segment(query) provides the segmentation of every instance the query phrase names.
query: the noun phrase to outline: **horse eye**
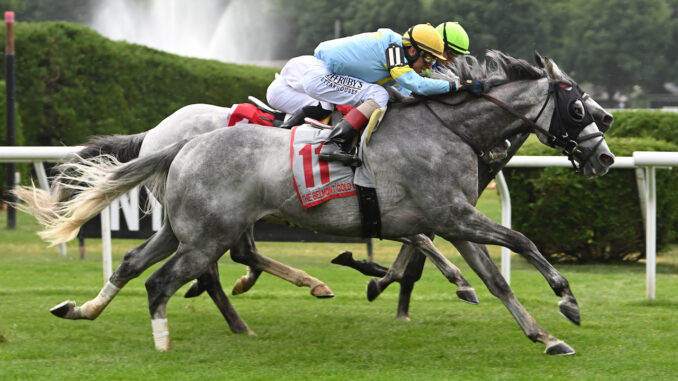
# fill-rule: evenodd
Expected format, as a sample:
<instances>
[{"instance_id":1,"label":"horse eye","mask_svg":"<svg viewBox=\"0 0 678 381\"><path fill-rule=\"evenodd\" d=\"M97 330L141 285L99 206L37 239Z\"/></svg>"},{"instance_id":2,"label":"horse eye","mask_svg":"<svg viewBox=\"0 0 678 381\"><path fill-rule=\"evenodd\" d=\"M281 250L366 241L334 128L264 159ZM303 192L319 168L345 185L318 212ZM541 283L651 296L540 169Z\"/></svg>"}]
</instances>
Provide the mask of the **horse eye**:
<instances>
[{"instance_id":1,"label":"horse eye","mask_svg":"<svg viewBox=\"0 0 678 381\"><path fill-rule=\"evenodd\" d=\"M570 109L571 110L569 110L572 117L576 120L581 120L583 119L585 114L585 110L581 100L577 100L571 104Z\"/></svg>"}]
</instances>

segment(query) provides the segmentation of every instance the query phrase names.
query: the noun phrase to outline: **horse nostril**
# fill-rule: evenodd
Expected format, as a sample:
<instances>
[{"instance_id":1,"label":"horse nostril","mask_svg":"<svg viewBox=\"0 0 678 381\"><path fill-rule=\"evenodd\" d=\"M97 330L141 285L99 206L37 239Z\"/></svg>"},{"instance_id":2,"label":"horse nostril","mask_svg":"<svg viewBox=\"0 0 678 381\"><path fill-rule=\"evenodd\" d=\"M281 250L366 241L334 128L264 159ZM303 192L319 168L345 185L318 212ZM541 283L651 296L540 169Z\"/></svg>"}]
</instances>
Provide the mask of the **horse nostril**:
<instances>
[{"instance_id":1,"label":"horse nostril","mask_svg":"<svg viewBox=\"0 0 678 381\"><path fill-rule=\"evenodd\" d=\"M602 163L608 166L612 165L614 162L614 157L611 156L606 154L601 154L599 158Z\"/></svg>"},{"instance_id":2,"label":"horse nostril","mask_svg":"<svg viewBox=\"0 0 678 381\"><path fill-rule=\"evenodd\" d=\"M603 117L603 123L609 128L613 122L614 118L613 116L608 114Z\"/></svg>"}]
</instances>

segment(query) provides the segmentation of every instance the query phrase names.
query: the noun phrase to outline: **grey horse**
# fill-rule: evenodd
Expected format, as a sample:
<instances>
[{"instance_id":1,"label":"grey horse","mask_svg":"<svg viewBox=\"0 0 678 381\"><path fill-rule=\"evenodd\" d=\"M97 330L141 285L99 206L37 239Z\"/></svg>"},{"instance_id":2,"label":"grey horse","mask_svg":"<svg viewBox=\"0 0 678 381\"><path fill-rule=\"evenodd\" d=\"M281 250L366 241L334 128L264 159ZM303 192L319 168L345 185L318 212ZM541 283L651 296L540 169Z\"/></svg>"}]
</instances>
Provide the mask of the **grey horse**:
<instances>
[{"instance_id":1,"label":"grey horse","mask_svg":"<svg viewBox=\"0 0 678 381\"><path fill-rule=\"evenodd\" d=\"M354 259L349 251L344 252L331 261L333 263L352 268L367 276L378 277L382 279L373 279L368 283L367 292L368 300L373 301L392 283L396 281L401 285L398 307L397 319L409 320L409 303L414 283L420 279L426 257L422 252L415 250L413 246L404 244L398 257L406 264L406 268L397 267L390 269L374 262ZM482 193L500 170L507 164L527 138L530 133L522 133L508 137L511 144L506 157L500 160L478 160L478 196ZM603 133L607 132L613 123L614 117L596 102L591 96L580 89L585 110L590 114ZM392 101L409 102L402 95L398 97L398 92L391 92ZM545 62L539 54L535 54L535 58L539 67L545 68ZM481 245L483 251L487 251L485 247ZM569 82L575 82L568 77Z\"/></svg>"},{"instance_id":2,"label":"grey horse","mask_svg":"<svg viewBox=\"0 0 678 381\"><path fill-rule=\"evenodd\" d=\"M572 354L574 350L538 325L517 300L489 256L483 244L502 245L526 257L542 274L560 299L560 312L575 323L579 323L579 308L565 278L543 258L532 242L521 234L495 223L476 210L481 154L507 137L522 135L531 128L543 143L557 147L569 156L579 171L586 176L604 175L614 160L597 125L587 115L578 86L549 59L536 56L544 70L498 52L490 52L485 65L472 59L458 62L454 69L461 76L481 79L486 83L488 95L485 99L469 99L463 94L392 105L363 154L366 164L375 169L378 195L380 199L384 237L425 248L429 242L421 233L434 233L452 242L493 293L506 305L528 338L544 344L548 354ZM63 242L73 238L81 225L105 207L109 200L148 180L162 189L168 218L159 232L137 249L146 253L137 258L153 258L155 253L164 252L167 242L178 242L178 252L146 281L155 345L157 350L169 350L170 341L165 305L173 293L182 285L204 273L208 266L237 242L241 234L258 219L270 216L327 233L354 236L361 234L359 211L354 198L335 199L304 212L297 201L286 159L289 154L289 133L283 130L250 126L216 130L125 164L111 164L108 158L88 160L73 166L75 182L86 184L72 201L58 206L59 210L41 215L41 221L47 229L40 234L52 243ZM150 265L147 261L127 261L127 256L96 299L91 306L112 296L129 280L128 276L141 271ZM16 192L29 203L31 189ZM504 100L502 109L485 100ZM401 267L408 263L399 256L394 264Z\"/></svg>"},{"instance_id":3,"label":"grey horse","mask_svg":"<svg viewBox=\"0 0 678 381\"><path fill-rule=\"evenodd\" d=\"M193 104L181 108L166 118L154 128L142 133L131 135L116 135L95 137L86 142L74 161L81 160L104 154L110 155L120 162L126 162L135 158L144 157L167 146L184 139L191 139L197 136L226 126L229 114L229 108L204 104ZM297 285L309 287L311 294L319 298L333 297L331 289L323 282L301 270L286 265L258 253L251 228L243 233L237 245L230 248L230 256L234 261L248 266L247 274L238 279L232 289L233 296L250 290L263 270ZM243 333L245 324L232 307L220 284L218 267L215 263L191 285L185 296L194 297L206 291L216 304L234 333ZM68 173L59 173L56 167L49 195L44 194L43 203L64 202L72 198L77 192L66 184ZM100 314L105 306L95 310L76 311L75 303L62 303L51 309L52 313L59 317L94 319ZM458 269L451 267L446 271L452 281L460 284L462 288L456 292L462 301L477 304L477 297L472 289L459 274ZM397 317L401 319L408 319L409 296L416 279L406 276L399 280L403 296L399 305ZM168 256L175 250L175 246L167 245ZM402 250L411 250L407 244ZM136 255L133 250L129 255Z\"/></svg>"}]
</instances>

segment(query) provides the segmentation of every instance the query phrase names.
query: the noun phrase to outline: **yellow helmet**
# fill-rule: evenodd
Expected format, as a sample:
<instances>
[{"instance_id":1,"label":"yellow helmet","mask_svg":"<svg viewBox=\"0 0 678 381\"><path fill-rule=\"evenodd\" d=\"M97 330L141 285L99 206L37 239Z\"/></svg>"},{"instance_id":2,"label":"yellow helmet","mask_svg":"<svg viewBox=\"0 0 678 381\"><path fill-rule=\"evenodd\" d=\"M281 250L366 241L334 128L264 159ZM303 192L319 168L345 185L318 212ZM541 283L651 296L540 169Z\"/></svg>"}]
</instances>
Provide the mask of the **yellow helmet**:
<instances>
[{"instance_id":1,"label":"yellow helmet","mask_svg":"<svg viewBox=\"0 0 678 381\"><path fill-rule=\"evenodd\" d=\"M420 50L426 51L441 60L445 60L443 55L444 43L440 35L432 25L428 24L419 24L410 28L403 36L402 40L405 47L412 46Z\"/></svg>"}]
</instances>

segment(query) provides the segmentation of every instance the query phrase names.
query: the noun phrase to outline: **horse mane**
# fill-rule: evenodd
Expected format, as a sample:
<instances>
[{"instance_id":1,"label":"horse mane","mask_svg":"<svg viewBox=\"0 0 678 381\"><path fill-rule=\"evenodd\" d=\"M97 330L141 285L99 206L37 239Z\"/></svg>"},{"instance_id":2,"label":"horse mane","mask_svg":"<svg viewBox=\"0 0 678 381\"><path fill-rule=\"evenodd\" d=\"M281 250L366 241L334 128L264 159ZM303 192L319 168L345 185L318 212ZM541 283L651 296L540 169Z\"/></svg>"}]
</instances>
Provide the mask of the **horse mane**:
<instances>
[{"instance_id":1,"label":"horse mane","mask_svg":"<svg viewBox=\"0 0 678 381\"><path fill-rule=\"evenodd\" d=\"M547 76L546 71L531 64L524 60L515 58L496 50L487 50L485 61L481 62L473 56L467 55L450 64L442 64L440 72L434 70L429 77L433 78L451 81L458 79L474 79L482 81L486 92L493 87L510 82L521 80L533 80L543 78Z\"/></svg>"}]
</instances>

